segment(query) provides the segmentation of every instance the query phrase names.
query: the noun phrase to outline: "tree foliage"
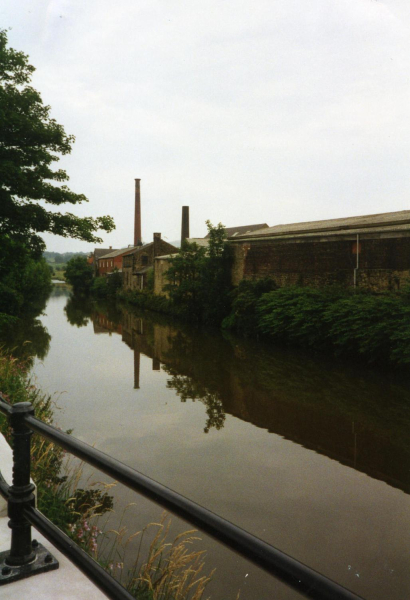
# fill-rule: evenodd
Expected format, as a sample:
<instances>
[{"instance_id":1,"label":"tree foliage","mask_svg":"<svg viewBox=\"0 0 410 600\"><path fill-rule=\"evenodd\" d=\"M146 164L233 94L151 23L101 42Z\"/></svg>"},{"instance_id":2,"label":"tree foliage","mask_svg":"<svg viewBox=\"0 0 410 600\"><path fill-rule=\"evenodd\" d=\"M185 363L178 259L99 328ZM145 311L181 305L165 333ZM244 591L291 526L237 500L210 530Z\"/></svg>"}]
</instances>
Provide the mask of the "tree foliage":
<instances>
[{"instance_id":1,"label":"tree foliage","mask_svg":"<svg viewBox=\"0 0 410 600\"><path fill-rule=\"evenodd\" d=\"M65 275L66 281L73 286L74 293L89 294L93 280L93 269L85 257L74 257L67 264Z\"/></svg>"},{"instance_id":2,"label":"tree foliage","mask_svg":"<svg viewBox=\"0 0 410 600\"><path fill-rule=\"evenodd\" d=\"M16 317L21 316L34 317L44 308L45 302L51 288L51 273L44 259L34 259L27 247L5 235L1 240L0 247L0 324L8 320L7 315Z\"/></svg>"},{"instance_id":3,"label":"tree foliage","mask_svg":"<svg viewBox=\"0 0 410 600\"><path fill-rule=\"evenodd\" d=\"M278 288L274 280L270 278L263 278L254 280L243 279L235 289L231 293L231 312L223 321L222 326L226 329L231 329L247 336L252 336L257 333L258 323L258 317L256 311L257 302L262 295Z\"/></svg>"},{"instance_id":4,"label":"tree foliage","mask_svg":"<svg viewBox=\"0 0 410 600\"><path fill-rule=\"evenodd\" d=\"M90 242L98 243L102 241L95 233L100 229L110 232L114 227L112 219L107 216L96 218L76 216L70 212L64 213L54 210L47 210L46 205L58 207L66 203L73 205L88 201L84 195L72 192L64 183L69 178L63 169L53 170L52 165L59 160L59 155L68 155L75 137L66 134L63 127L50 117L50 107L43 104L40 94L30 85L34 67L29 64L27 55L7 47L7 33L3 29L0 33L0 120L2 125L0 129L0 236L6 236L22 243L38 256L46 248L40 234L48 232L65 237L71 237Z\"/></svg>"},{"instance_id":5,"label":"tree foliage","mask_svg":"<svg viewBox=\"0 0 410 600\"><path fill-rule=\"evenodd\" d=\"M410 364L410 306L407 294L374 294L367 292L352 293L335 289L321 289L290 287L264 294L257 303L256 310L258 320L257 331L277 342L318 350L327 350L339 356L360 358L367 363L392 364L397 366Z\"/></svg>"},{"instance_id":6,"label":"tree foliage","mask_svg":"<svg viewBox=\"0 0 410 600\"><path fill-rule=\"evenodd\" d=\"M230 263L229 251L224 242L226 235L224 226L220 223L215 227L208 221L209 242L207 247L199 246L196 242L191 243L184 241L178 253L170 261L170 266L166 274L169 283L165 287L173 304L179 310L182 315L191 320L199 321L210 324L219 324L229 310L230 275L229 271Z\"/></svg>"}]
</instances>

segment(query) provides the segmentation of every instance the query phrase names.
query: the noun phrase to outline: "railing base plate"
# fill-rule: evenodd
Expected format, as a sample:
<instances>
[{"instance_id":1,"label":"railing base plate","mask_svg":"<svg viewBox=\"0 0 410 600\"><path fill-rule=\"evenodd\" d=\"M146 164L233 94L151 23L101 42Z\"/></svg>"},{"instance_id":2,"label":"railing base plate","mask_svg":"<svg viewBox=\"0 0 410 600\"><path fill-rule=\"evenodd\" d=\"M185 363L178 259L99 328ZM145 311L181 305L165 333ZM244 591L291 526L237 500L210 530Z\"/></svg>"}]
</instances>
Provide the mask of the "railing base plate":
<instances>
[{"instance_id":1,"label":"railing base plate","mask_svg":"<svg viewBox=\"0 0 410 600\"><path fill-rule=\"evenodd\" d=\"M43 545L37 542L33 541L33 548L36 554L36 557L30 564L21 566L11 566L7 564L6 560L10 554L9 550L0 553L0 586L41 573L58 569L59 565L58 561L52 555Z\"/></svg>"}]
</instances>

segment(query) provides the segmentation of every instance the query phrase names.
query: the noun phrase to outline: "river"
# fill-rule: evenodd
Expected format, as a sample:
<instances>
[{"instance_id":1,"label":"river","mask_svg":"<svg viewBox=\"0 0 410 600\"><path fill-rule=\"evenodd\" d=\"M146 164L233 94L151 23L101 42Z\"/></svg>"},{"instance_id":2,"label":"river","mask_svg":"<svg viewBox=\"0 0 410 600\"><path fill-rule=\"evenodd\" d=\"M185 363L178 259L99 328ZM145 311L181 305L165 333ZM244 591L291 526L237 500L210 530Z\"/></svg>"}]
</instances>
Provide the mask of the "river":
<instances>
[{"instance_id":1,"label":"river","mask_svg":"<svg viewBox=\"0 0 410 600\"><path fill-rule=\"evenodd\" d=\"M359 365L342 363L330 358L277 348L177 325L158 317L138 314L126 309L110 311L71 300L66 289L56 287L40 320L51 337L47 355L35 360L32 372L40 388L53 395L60 409L56 413L57 424L80 438L217 513L369 600L402 600L410 597L409 545L410 533L410 379L394 373L383 373ZM217 568L208 590L213 600L235 600L239 588L241 600L293 600L300 595L201 534L208 569ZM126 511L124 521L131 532L159 519L160 508L117 485L114 489L116 515L130 502L137 503ZM173 532L188 528L173 517ZM93 479L107 480L103 475L92 475Z\"/></svg>"}]
</instances>

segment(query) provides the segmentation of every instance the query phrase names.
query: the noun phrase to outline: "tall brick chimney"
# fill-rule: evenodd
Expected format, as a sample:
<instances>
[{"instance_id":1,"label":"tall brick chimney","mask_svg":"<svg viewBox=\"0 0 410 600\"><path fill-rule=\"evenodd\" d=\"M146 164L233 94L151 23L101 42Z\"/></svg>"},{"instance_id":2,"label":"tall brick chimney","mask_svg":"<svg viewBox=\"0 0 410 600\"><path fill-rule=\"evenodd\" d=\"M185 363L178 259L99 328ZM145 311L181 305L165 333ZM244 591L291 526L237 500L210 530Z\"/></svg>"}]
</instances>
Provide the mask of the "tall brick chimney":
<instances>
[{"instance_id":1,"label":"tall brick chimney","mask_svg":"<svg viewBox=\"0 0 410 600\"><path fill-rule=\"evenodd\" d=\"M154 257L159 256L161 252L161 233L154 233L153 236L153 245L154 243L153 253Z\"/></svg>"},{"instance_id":2,"label":"tall brick chimney","mask_svg":"<svg viewBox=\"0 0 410 600\"><path fill-rule=\"evenodd\" d=\"M189 206L183 206L182 209L182 215L181 236L181 246L185 239L189 238Z\"/></svg>"},{"instance_id":3,"label":"tall brick chimney","mask_svg":"<svg viewBox=\"0 0 410 600\"><path fill-rule=\"evenodd\" d=\"M141 204L140 183L141 179L135 179L135 210L134 233L134 246L142 245L141 226Z\"/></svg>"}]
</instances>

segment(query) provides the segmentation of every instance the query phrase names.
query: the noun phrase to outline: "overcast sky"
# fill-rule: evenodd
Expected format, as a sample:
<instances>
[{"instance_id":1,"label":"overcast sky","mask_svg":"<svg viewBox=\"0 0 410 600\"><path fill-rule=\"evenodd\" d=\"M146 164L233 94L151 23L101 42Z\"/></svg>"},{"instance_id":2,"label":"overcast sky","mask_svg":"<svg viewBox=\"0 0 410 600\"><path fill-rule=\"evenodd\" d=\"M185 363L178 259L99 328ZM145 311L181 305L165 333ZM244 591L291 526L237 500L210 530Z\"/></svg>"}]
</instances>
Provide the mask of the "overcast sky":
<instances>
[{"instance_id":1,"label":"overcast sky","mask_svg":"<svg viewBox=\"0 0 410 600\"><path fill-rule=\"evenodd\" d=\"M201 237L206 234L205 220L230 226L266 222L270 225L409 209L410 107L410 0L88 0L2 0L0 10L1 28L9 28L9 45L28 54L36 70L32 83L52 109L52 116L77 138L71 154L59 163L69 173L71 190L87 195L90 202L75 208L76 215L112 215L117 229L104 237L103 247L121 248L133 242L134 178L141 178L143 241L150 242L155 231L171 242L180 238L182 204L190 206L191 236ZM92 249L86 243L46 235L47 249L62 252Z\"/></svg>"}]
</instances>

